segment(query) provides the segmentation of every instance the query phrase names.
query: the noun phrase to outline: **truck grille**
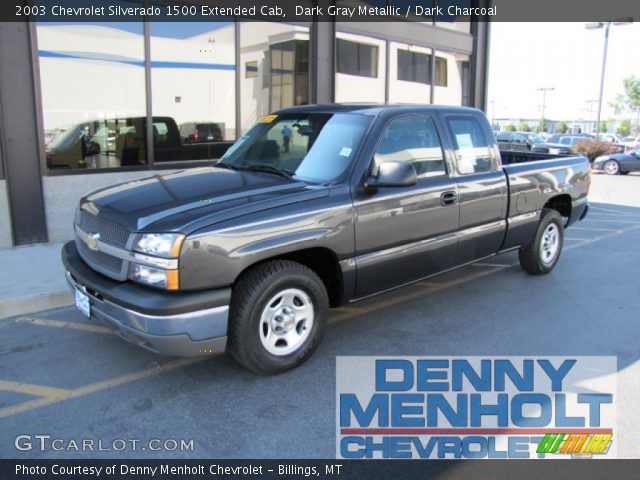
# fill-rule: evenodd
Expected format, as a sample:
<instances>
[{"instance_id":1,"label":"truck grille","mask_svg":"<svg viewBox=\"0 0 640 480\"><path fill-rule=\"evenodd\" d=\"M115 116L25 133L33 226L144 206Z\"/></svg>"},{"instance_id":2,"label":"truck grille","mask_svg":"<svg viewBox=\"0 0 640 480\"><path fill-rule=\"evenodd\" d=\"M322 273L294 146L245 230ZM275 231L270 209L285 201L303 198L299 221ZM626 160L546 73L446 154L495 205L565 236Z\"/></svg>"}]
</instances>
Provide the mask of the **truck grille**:
<instances>
[{"instance_id":1,"label":"truck grille","mask_svg":"<svg viewBox=\"0 0 640 480\"><path fill-rule=\"evenodd\" d=\"M79 227L85 232L99 233L101 240L108 242L121 247L125 247L130 233L127 228L111 221L91 214L82 210L80 213L80 222Z\"/></svg>"},{"instance_id":2,"label":"truck grille","mask_svg":"<svg viewBox=\"0 0 640 480\"><path fill-rule=\"evenodd\" d=\"M85 244L85 239L77 237L76 244L81 258L93 269L115 280L126 280L128 274L129 262L105 252L91 249ZM114 222L91 214L81 210L78 227L87 234L98 233L101 241L115 246L121 248L126 248L130 232L127 228Z\"/></svg>"},{"instance_id":3,"label":"truck grille","mask_svg":"<svg viewBox=\"0 0 640 480\"><path fill-rule=\"evenodd\" d=\"M114 279L120 279L122 275L123 260L103 252L90 250L82 240L76 241L80 255L87 264L96 270Z\"/></svg>"}]
</instances>

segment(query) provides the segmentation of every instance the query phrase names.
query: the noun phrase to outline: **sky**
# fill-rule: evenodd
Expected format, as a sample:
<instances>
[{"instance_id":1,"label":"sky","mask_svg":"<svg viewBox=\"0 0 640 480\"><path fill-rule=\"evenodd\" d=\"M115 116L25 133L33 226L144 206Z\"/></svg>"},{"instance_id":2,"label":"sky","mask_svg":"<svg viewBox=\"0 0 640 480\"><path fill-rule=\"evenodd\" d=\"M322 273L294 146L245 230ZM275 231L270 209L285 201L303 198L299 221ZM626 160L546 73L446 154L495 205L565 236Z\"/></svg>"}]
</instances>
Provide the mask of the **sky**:
<instances>
[{"instance_id":1,"label":"sky","mask_svg":"<svg viewBox=\"0 0 640 480\"><path fill-rule=\"evenodd\" d=\"M538 88L555 88L546 94L545 117L552 120L595 120L602 67L602 59L604 43L604 29L592 30L585 29L585 23L523 23L493 22L491 26L487 115L491 118L540 118L543 94ZM640 78L640 22L626 25L611 25L606 67L604 94L601 119L605 120L616 115L609 104L623 91L623 79L633 74Z\"/></svg>"}]
</instances>

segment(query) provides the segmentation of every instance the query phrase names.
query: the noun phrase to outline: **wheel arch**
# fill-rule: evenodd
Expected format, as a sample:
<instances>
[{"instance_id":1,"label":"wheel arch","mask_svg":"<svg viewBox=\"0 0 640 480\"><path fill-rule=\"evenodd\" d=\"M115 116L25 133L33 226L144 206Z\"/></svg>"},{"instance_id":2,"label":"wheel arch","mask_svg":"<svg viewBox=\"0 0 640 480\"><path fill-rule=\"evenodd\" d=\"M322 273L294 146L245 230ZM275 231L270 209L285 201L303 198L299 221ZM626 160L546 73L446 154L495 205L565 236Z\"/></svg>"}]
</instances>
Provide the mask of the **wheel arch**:
<instances>
[{"instance_id":1,"label":"wheel arch","mask_svg":"<svg viewBox=\"0 0 640 480\"><path fill-rule=\"evenodd\" d=\"M343 273L336 255L331 249L324 247L314 247L294 251L260 260L244 268L237 277L234 283L234 287L246 273L265 263L276 260L289 260L304 265L316 273L323 283L327 291L331 308L344 304L344 284Z\"/></svg>"},{"instance_id":2,"label":"wheel arch","mask_svg":"<svg viewBox=\"0 0 640 480\"><path fill-rule=\"evenodd\" d=\"M543 208L546 208L555 210L563 217L567 219L571 218L572 208L572 197L568 194L563 194L552 197L545 204Z\"/></svg>"}]
</instances>

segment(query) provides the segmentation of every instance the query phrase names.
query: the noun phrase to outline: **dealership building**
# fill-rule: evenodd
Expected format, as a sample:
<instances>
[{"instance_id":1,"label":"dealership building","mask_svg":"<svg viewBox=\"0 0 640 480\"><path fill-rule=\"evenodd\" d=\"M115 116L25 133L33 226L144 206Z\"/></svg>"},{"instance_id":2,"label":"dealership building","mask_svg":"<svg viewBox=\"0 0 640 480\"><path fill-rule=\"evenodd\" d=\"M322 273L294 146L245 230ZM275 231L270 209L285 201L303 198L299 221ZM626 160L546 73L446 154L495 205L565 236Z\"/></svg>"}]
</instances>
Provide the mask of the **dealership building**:
<instances>
[{"instance_id":1,"label":"dealership building","mask_svg":"<svg viewBox=\"0 0 640 480\"><path fill-rule=\"evenodd\" d=\"M403 22L319 22L273 23L226 17L219 22L23 23L0 23L0 248L37 243L65 241L73 237L72 221L79 196L97 188L162 172L209 165L261 117L279 108L312 103L350 102L463 105L485 108L489 24L474 18L451 18L446 22L423 21ZM385 1L358 2L383 6Z\"/></svg>"}]
</instances>

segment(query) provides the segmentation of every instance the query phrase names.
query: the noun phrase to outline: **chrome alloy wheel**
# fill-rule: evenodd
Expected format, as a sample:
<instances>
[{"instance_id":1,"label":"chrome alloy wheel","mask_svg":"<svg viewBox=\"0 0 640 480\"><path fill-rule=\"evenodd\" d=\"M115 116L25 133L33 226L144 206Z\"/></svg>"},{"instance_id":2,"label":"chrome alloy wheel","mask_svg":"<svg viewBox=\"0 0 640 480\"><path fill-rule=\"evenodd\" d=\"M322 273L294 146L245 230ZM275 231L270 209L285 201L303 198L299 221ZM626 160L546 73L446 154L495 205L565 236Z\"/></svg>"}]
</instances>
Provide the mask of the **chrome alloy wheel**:
<instances>
[{"instance_id":1,"label":"chrome alloy wheel","mask_svg":"<svg viewBox=\"0 0 640 480\"><path fill-rule=\"evenodd\" d=\"M314 305L308 294L298 288L289 288L277 293L268 300L262 312L259 327L260 339L264 348L271 354L278 356L282 356L290 354L297 350L308 338L313 326L315 313Z\"/></svg>"},{"instance_id":2,"label":"chrome alloy wheel","mask_svg":"<svg viewBox=\"0 0 640 480\"><path fill-rule=\"evenodd\" d=\"M548 266L554 262L560 251L560 233L558 225L555 223L550 223L546 228L542 236L542 245L540 249L540 258L543 264Z\"/></svg>"},{"instance_id":3,"label":"chrome alloy wheel","mask_svg":"<svg viewBox=\"0 0 640 480\"><path fill-rule=\"evenodd\" d=\"M618 163L612 160L610 160L605 163L604 167L607 174L612 175L616 175L619 171L619 167Z\"/></svg>"}]
</instances>

